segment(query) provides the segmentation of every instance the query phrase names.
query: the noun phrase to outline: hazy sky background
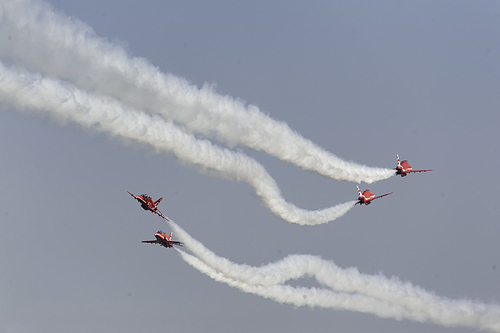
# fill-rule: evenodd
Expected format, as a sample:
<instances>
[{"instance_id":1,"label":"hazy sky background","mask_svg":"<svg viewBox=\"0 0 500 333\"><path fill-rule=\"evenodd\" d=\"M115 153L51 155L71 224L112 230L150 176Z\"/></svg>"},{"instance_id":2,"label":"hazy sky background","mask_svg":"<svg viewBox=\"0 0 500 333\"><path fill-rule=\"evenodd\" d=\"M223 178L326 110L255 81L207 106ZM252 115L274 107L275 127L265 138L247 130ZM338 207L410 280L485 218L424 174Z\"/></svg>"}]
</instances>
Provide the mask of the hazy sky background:
<instances>
[{"instance_id":1,"label":"hazy sky background","mask_svg":"<svg viewBox=\"0 0 500 333\"><path fill-rule=\"evenodd\" d=\"M0 332L140 332L154 331L203 332L473 332L477 330L383 319L368 314L284 305L239 291L211 279L186 264L175 251L142 243L160 229L170 230L161 219L142 210L126 191L165 197L159 208L208 248L234 262L259 266L295 254L315 254L344 268L356 267L363 273L393 275L445 297L497 303L500 297L500 212L497 198L499 154L500 96L500 4L495 1L377 1L273 1L64 1L51 1L55 9L91 25L97 35L124 46L131 55L143 57L167 73L178 75L199 86L206 82L217 84L217 91L246 101L341 158L372 166L395 168L397 152L415 168L432 168L434 172L392 178L362 187L378 194L395 192L367 207L355 207L343 217L326 225L307 227L286 223L261 206L249 185L210 177L168 155L157 155L152 149L86 130L74 124L60 125L47 117L2 108L0 120ZM334 181L260 153L237 147L263 164L277 182L287 200L302 208L321 209L357 198L355 183ZM306 279L292 284L316 285Z\"/></svg>"}]
</instances>

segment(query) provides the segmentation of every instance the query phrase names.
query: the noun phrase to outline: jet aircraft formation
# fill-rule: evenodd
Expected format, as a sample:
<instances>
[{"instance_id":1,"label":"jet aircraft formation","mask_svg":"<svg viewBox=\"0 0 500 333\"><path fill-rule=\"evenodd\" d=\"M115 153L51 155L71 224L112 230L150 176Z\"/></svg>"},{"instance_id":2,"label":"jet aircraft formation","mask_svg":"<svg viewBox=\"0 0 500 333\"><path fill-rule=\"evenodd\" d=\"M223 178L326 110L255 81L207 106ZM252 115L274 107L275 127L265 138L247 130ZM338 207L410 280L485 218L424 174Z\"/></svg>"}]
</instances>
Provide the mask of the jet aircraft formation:
<instances>
[{"instance_id":1,"label":"jet aircraft formation","mask_svg":"<svg viewBox=\"0 0 500 333\"><path fill-rule=\"evenodd\" d=\"M135 195L128 191L127 192L138 201L143 209L152 212L169 222L171 221L160 212L157 206L162 201L163 197L161 197L155 201L147 194ZM167 248L172 248L173 245L182 246L183 242L172 240L172 232L168 235L161 230L160 230L155 233L155 240L146 240L141 243L158 244ZM403 177L410 173L433 171L429 169L413 170L407 159L401 162L398 153L397 155L397 166L394 168L396 175L401 175ZM373 200L387 196L393 193L393 192L388 193L377 196L367 189L362 192L357 185L358 195L358 200L355 204L363 205L361 204L369 205Z\"/></svg>"},{"instance_id":2,"label":"jet aircraft formation","mask_svg":"<svg viewBox=\"0 0 500 333\"><path fill-rule=\"evenodd\" d=\"M433 171L429 169L423 170L413 170L411 166L407 160L401 162L398 154L397 155L397 165L395 169L396 171L396 175L399 175L404 178L407 174L411 173ZM387 193L382 195L376 196L368 189L362 192L357 186L358 192L358 201L355 203L361 205L363 204L368 205L375 199L387 196L394 192Z\"/></svg>"},{"instance_id":3,"label":"jet aircraft formation","mask_svg":"<svg viewBox=\"0 0 500 333\"><path fill-rule=\"evenodd\" d=\"M170 220L161 213L158 209L157 205L162 201L163 197L161 197L155 201L147 194L142 194L137 196L128 191L127 192L138 201L143 209L151 212L152 213L156 214L170 223ZM172 240L172 232L167 236L161 229L155 233L156 240L146 240L141 242L143 243L158 244L167 248L172 248L173 245L182 246L183 242Z\"/></svg>"}]
</instances>

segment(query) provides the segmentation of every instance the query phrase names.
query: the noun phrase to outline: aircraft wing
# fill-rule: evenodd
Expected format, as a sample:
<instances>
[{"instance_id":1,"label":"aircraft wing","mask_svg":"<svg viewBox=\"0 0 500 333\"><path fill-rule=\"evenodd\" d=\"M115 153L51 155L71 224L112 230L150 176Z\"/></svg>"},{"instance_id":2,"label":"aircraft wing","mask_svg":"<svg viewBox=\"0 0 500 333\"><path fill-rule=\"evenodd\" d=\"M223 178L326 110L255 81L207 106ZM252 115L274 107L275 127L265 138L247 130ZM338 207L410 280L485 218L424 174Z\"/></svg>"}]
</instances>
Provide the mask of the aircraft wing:
<instances>
[{"instance_id":1,"label":"aircraft wing","mask_svg":"<svg viewBox=\"0 0 500 333\"><path fill-rule=\"evenodd\" d=\"M372 200L383 197L387 196L393 193L394 192L389 192L391 193L382 194L384 195L377 196L374 198Z\"/></svg>"},{"instance_id":2,"label":"aircraft wing","mask_svg":"<svg viewBox=\"0 0 500 333\"><path fill-rule=\"evenodd\" d=\"M147 205L146 201L141 198L142 197L136 196L128 191L127 191L130 195L134 197L135 199L141 203L143 203Z\"/></svg>"},{"instance_id":3,"label":"aircraft wing","mask_svg":"<svg viewBox=\"0 0 500 333\"><path fill-rule=\"evenodd\" d=\"M434 170L412 170L410 171L405 172L407 173L411 173L420 172L418 173L422 172L432 171Z\"/></svg>"},{"instance_id":4,"label":"aircraft wing","mask_svg":"<svg viewBox=\"0 0 500 333\"><path fill-rule=\"evenodd\" d=\"M166 217L157 209L156 210L152 211L154 210L151 211L155 213L162 218L169 222L171 221Z\"/></svg>"},{"instance_id":5,"label":"aircraft wing","mask_svg":"<svg viewBox=\"0 0 500 333\"><path fill-rule=\"evenodd\" d=\"M179 246L183 246L183 243L179 241L164 241L165 243L170 244L176 245Z\"/></svg>"},{"instance_id":6,"label":"aircraft wing","mask_svg":"<svg viewBox=\"0 0 500 333\"><path fill-rule=\"evenodd\" d=\"M144 241L140 241L143 243L156 244L160 242L157 240L146 240Z\"/></svg>"}]
</instances>

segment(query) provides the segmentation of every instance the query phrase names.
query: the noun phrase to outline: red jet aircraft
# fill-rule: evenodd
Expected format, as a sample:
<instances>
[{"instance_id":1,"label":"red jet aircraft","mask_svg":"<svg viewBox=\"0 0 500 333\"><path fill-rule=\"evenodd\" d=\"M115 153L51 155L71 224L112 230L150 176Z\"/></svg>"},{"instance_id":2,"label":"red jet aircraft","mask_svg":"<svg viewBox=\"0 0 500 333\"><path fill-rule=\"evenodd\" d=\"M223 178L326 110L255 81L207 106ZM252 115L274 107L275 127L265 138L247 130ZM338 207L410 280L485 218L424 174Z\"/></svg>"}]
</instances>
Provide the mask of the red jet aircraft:
<instances>
[{"instance_id":1,"label":"red jet aircraft","mask_svg":"<svg viewBox=\"0 0 500 333\"><path fill-rule=\"evenodd\" d=\"M134 197L141 205L141 206L144 210L148 210L158 215L164 219L168 221L170 221L158 210L157 206L162 200L164 198L160 197L157 201L153 201L151 197L146 194L142 194L138 196L136 196L133 194L127 191L130 195Z\"/></svg>"},{"instance_id":2,"label":"red jet aircraft","mask_svg":"<svg viewBox=\"0 0 500 333\"><path fill-rule=\"evenodd\" d=\"M172 236L172 231L168 236L161 230L159 230L159 231L155 233L156 240L150 240L142 241L143 243L158 244L167 248L172 248L173 246L174 245L181 246L184 244L183 243L179 241L175 241L171 240Z\"/></svg>"},{"instance_id":3,"label":"red jet aircraft","mask_svg":"<svg viewBox=\"0 0 500 333\"><path fill-rule=\"evenodd\" d=\"M400 159L398 153L397 155L397 162L398 164L396 168L395 167L396 173L397 175L401 175L401 177L405 177L408 173L422 172L433 171L431 170L412 170L412 168L410 164L409 164L407 160L404 160L404 161L400 163Z\"/></svg>"},{"instance_id":4,"label":"red jet aircraft","mask_svg":"<svg viewBox=\"0 0 500 333\"><path fill-rule=\"evenodd\" d=\"M370 204L372 200L386 196L391 194L394 192L387 193L379 196L375 196L372 192L371 193L368 189L362 192L360 190L358 186L357 187L359 195L358 200L355 205L358 204L363 204L368 205Z\"/></svg>"}]
</instances>

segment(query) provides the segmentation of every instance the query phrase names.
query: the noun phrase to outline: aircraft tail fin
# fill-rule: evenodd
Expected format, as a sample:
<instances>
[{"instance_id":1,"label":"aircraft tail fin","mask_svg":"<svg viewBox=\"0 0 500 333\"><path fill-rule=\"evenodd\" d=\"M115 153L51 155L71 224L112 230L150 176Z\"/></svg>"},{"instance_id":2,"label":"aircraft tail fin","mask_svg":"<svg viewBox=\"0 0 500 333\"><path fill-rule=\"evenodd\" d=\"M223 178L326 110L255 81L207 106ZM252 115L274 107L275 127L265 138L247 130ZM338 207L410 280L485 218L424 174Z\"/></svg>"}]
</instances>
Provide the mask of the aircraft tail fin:
<instances>
[{"instance_id":1,"label":"aircraft tail fin","mask_svg":"<svg viewBox=\"0 0 500 333\"><path fill-rule=\"evenodd\" d=\"M356 186L358 191L358 202L354 203L356 204L354 205L359 204L361 205L362 204L362 200L363 196L360 190L359 186Z\"/></svg>"},{"instance_id":2,"label":"aircraft tail fin","mask_svg":"<svg viewBox=\"0 0 500 333\"><path fill-rule=\"evenodd\" d=\"M167 240L169 240L170 241L172 237L172 232L170 232L169 236L168 234Z\"/></svg>"},{"instance_id":3,"label":"aircraft tail fin","mask_svg":"<svg viewBox=\"0 0 500 333\"><path fill-rule=\"evenodd\" d=\"M157 205L162 201L163 197L160 197L159 199L154 202L155 206Z\"/></svg>"}]
</instances>

